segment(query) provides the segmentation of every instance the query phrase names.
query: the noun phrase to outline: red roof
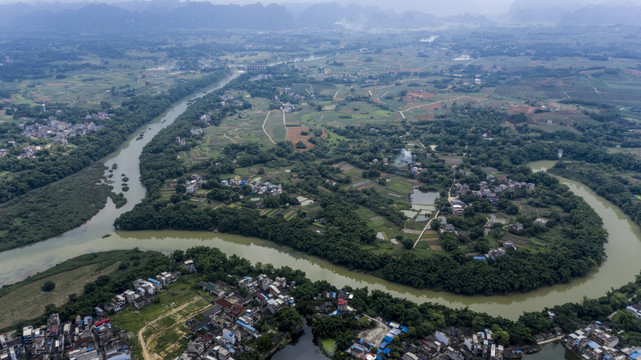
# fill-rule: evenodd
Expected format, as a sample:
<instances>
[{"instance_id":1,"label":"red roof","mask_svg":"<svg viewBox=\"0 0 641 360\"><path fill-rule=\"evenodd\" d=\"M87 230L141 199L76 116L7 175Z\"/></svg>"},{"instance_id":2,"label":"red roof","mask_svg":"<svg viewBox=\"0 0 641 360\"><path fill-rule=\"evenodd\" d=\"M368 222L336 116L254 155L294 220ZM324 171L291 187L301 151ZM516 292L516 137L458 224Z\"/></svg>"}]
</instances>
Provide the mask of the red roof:
<instances>
[{"instance_id":1,"label":"red roof","mask_svg":"<svg viewBox=\"0 0 641 360\"><path fill-rule=\"evenodd\" d=\"M99 321L94 324L96 328L97 327L98 327L106 323L110 322L110 320L111 319L107 318L106 319Z\"/></svg>"},{"instance_id":2,"label":"red roof","mask_svg":"<svg viewBox=\"0 0 641 360\"><path fill-rule=\"evenodd\" d=\"M233 306L234 305L225 299L219 299L215 301L215 302L220 305L224 308L228 308Z\"/></svg>"}]
</instances>

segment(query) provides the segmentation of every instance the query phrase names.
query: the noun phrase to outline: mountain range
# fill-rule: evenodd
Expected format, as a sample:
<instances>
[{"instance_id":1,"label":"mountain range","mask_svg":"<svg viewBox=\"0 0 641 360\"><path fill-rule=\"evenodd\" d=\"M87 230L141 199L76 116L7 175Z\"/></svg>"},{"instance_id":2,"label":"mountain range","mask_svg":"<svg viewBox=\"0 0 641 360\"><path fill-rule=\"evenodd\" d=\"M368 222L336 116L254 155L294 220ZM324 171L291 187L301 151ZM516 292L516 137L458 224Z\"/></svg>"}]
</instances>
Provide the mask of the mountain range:
<instances>
[{"instance_id":1,"label":"mountain range","mask_svg":"<svg viewBox=\"0 0 641 360\"><path fill-rule=\"evenodd\" d=\"M264 6L259 3L248 5L217 5L207 2L181 2L177 0L154 0L113 3L50 3L30 4L20 3L0 5L0 13L4 14L0 25L0 31L42 31L58 33L144 33L196 29L241 29L269 31L291 29L341 29L360 30L393 28L402 29L414 29L452 24L483 25L493 24L497 21L512 23L545 23L569 25L641 25L641 17L634 15L641 13L641 6L630 5L607 6L603 5L578 7L570 5L553 8L542 6L526 6L532 2L516 2L501 20L467 14L447 17L439 17L416 11L410 11L401 13L372 6L350 5L340 5L336 3L271 5Z\"/></svg>"}]
</instances>

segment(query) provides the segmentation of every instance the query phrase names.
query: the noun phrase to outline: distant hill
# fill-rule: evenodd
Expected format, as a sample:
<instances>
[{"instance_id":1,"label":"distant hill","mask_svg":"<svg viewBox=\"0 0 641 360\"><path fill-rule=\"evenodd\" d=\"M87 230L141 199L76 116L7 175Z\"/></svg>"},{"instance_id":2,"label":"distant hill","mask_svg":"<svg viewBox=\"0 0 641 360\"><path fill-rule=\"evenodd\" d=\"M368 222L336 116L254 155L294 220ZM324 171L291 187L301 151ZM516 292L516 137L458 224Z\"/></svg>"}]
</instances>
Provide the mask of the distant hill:
<instances>
[{"instance_id":1,"label":"distant hill","mask_svg":"<svg viewBox=\"0 0 641 360\"><path fill-rule=\"evenodd\" d=\"M102 33L119 32L151 32L198 28L221 29L231 28L261 30L280 30L294 27L294 18L283 6L273 5L265 6L258 4L244 6L232 5L215 5L208 2L189 2L176 5L166 2L152 2L145 6L141 6L136 3L110 4L93 3L77 8L70 7L66 4L29 5L19 4L0 5L0 10L4 18L0 25L0 30L38 30L58 32Z\"/></svg>"},{"instance_id":2,"label":"distant hill","mask_svg":"<svg viewBox=\"0 0 641 360\"><path fill-rule=\"evenodd\" d=\"M573 0L562 1L552 0L539 0L535 2L527 0L516 0L510 8L507 14L507 18L514 23L543 23L551 25L590 26L609 26L613 25L632 26L641 26L641 5L620 5L613 4L603 5L586 5L579 1Z\"/></svg>"},{"instance_id":3,"label":"distant hill","mask_svg":"<svg viewBox=\"0 0 641 360\"><path fill-rule=\"evenodd\" d=\"M587 6L565 14L561 19L560 24L573 25L595 25L608 26L612 25L635 26L641 26L641 5L625 5L616 6L597 5L593 6Z\"/></svg>"},{"instance_id":4,"label":"distant hill","mask_svg":"<svg viewBox=\"0 0 641 360\"><path fill-rule=\"evenodd\" d=\"M227 29L280 30L296 28L324 29L339 28L358 30L389 28L408 29L439 25L446 23L488 23L487 19L466 14L461 16L442 18L419 12L407 12L400 14L390 10L384 11L376 7L353 5L343 6L336 3L331 3L291 6L292 13L284 6L272 4L265 7L259 3L244 6L232 5L215 5L208 2L188 2L182 3L176 0L156 0L152 1L137 1L109 4L101 3L81 4L77 3L13 4L0 5L0 11L3 15L3 20L0 24L0 30L23 31L47 31L61 33L103 33L132 32L141 33L191 29Z\"/></svg>"}]
</instances>

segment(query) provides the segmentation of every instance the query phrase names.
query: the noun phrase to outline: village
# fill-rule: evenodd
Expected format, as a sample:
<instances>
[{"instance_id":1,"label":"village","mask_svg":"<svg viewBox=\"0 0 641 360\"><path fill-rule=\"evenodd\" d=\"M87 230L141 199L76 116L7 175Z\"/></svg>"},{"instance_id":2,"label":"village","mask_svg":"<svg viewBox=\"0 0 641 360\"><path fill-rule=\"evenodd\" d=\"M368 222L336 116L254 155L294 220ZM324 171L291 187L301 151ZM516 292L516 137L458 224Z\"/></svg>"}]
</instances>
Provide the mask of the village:
<instances>
[{"instance_id":1,"label":"village","mask_svg":"<svg viewBox=\"0 0 641 360\"><path fill-rule=\"evenodd\" d=\"M641 358L641 347L635 346L621 346L622 340L616 335L621 335L623 330L615 332L607 323L596 321L595 322L564 336L562 342L565 347L581 358L588 360L635 360ZM626 312L633 315L635 319L641 318L641 304L635 303L618 312ZM553 312L549 316L554 317Z\"/></svg>"},{"instance_id":2,"label":"village","mask_svg":"<svg viewBox=\"0 0 641 360\"><path fill-rule=\"evenodd\" d=\"M251 190L250 194L254 194L268 196L277 196L283 193L283 189L281 184L272 184L267 181L263 181L262 178L258 177L251 180L244 180L237 176L229 180L222 180L221 183L224 186L238 187L243 186L249 186Z\"/></svg>"},{"instance_id":3,"label":"village","mask_svg":"<svg viewBox=\"0 0 641 360\"><path fill-rule=\"evenodd\" d=\"M31 359L54 359L65 358L81 360L107 359L120 360L130 359L129 352L129 339L126 331L119 331L112 328L109 318L95 318L90 315L83 316L79 315L74 319L62 323L58 314L54 313L49 316L46 324L39 326L25 326L22 330L22 336L18 336L15 332L0 334L0 359L4 360Z\"/></svg>"},{"instance_id":4,"label":"village","mask_svg":"<svg viewBox=\"0 0 641 360\"><path fill-rule=\"evenodd\" d=\"M36 123L28 125L24 122L18 126L23 130L24 135L31 138L52 138L53 142L64 144L68 144L67 138L77 136L87 135L88 133L98 131L101 127L100 125L96 125L93 121L86 121L81 123L75 124L63 121L59 121L55 116L50 116L45 124ZM99 113L97 114L87 115L85 120L96 120L109 119L109 114L103 113Z\"/></svg>"},{"instance_id":5,"label":"village","mask_svg":"<svg viewBox=\"0 0 641 360\"><path fill-rule=\"evenodd\" d=\"M297 302L290 292L296 288L296 282L282 277L271 278L264 274L253 277L241 277L235 285L221 281L199 283L198 287L202 290L201 297L207 298L211 305L190 318L183 324L190 340L185 351L177 359L229 360L238 357L241 353L258 349L257 340L268 331L269 345L261 348L261 352L270 356L288 343L288 338L271 326L265 326L261 319L274 316L284 308L296 309ZM120 360L131 359L130 346L131 334L114 326L109 316L130 307L139 310L152 303L157 295L183 276L180 272L163 272L154 278L133 280L132 288L114 296L109 302L95 306L95 314L86 314L63 322L56 313L50 315L46 324L24 326L20 335L16 331L0 334L0 359L53 359L65 357L77 360ZM352 316L371 322L373 327L354 334L355 341L344 353L357 359L380 360L390 358L391 348L402 349L402 360L435 359L450 359L454 360L473 359L517 359L530 352L537 351L538 345L509 348L501 334L495 335L489 328L478 332L450 327L444 328L417 342L410 342L402 335L408 331L408 327L392 321L385 322L379 317L373 317L361 313L350 305L355 295L349 291L325 291L314 296L314 318L337 316ZM186 274L197 273L196 265L193 260L186 260L181 265Z\"/></svg>"}]
</instances>

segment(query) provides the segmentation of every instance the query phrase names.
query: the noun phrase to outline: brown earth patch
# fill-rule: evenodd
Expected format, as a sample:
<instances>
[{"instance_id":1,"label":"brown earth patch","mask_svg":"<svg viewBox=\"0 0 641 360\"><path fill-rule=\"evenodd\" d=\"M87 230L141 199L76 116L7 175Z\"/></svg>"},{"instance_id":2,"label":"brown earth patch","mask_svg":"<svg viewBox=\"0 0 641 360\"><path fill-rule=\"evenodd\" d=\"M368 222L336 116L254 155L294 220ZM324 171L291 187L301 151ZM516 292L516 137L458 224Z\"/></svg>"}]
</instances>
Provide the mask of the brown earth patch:
<instances>
[{"instance_id":1,"label":"brown earth patch","mask_svg":"<svg viewBox=\"0 0 641 360\"><path fill-rule=\"evenodd\" d=\"M516 107L512 107L507 110L508 115L514 115L519 113L523 113L524 114L529 115L533 114L536 109L536 107L534 107L526 105Z\"/></svg>"},{"instance_id":2,"label":"brown earth patch","mask_svg":"<svg viewBox=\"0 0 641 360\"><path fill-rule=\"evenodd\" d=\"M641 76L641 71L633 69L622 69L622 71L623 71L630 74L637 76Z\"/></svg>"},{"instance_id":3,"label":"brown earth patch","mask_svg":"<svg viewBox=\"0 0 641 360\"><path fill-rule=\"evenodd\" d=\"M311 137L309 134L309 128L306 126L298 126L296 127L286 127L286 140L291 142L293 145L295 150L306 151L313 148L315 145L308 141ZM300 140L306 145L306 149L297 149L296 145ZM303 135L302 132L307 132L309 135Z\"/></svg>"},{"instance_id":4,"label":"brown earth patch","mask_svg":"<svg viewBox=\"0 0 641 360\"><path fill-rule=\"evenodd\" d=\"M410 97L422 99L429 99L436 95L433 93L423 91L419 91L417 92L408 92L407 96Z\"/></svg>"}]
</instances>

